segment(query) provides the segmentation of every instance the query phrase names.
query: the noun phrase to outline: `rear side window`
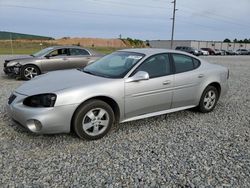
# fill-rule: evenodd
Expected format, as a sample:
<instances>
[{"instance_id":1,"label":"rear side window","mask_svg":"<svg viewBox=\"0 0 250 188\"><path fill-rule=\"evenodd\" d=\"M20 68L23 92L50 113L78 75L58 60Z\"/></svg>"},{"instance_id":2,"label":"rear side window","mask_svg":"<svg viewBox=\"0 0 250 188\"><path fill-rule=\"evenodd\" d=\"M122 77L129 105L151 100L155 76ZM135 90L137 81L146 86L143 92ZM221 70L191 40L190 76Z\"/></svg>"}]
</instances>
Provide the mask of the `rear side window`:
<instances>
[{"instance_id":1,"label":"rear side window","mask_svg":"<svg viewBox=\"0 0 250 188\"><path fill-rule=\"evenodd\" d=\"M75 55L90 55L86 50L82 49L72 48L73 49L69 49L70 53L70 55L74 56Z\"/></svg>"},{"instance_id":2,"label":"rear side window","mask_svg":"<svg viewBox=\"0 0 250 188\"><path fill-rule=\"evenodd\" d=\"M196 59L193 58L194 68L195 69L199 67L200 65L200 61Z\"/></svg>"},{"instance_id":3,"label":"rear side window","mask_svg":"<svg viewBox=\"0 0 250 188\"><path fill-rule=\"evenodd\" d=\"M200 61L191 57L181 54L172 54L173 59L175 67L175 73L180 73L190 71L195 69L199 67L200 65Z\"/></svg>"}]
</instances>

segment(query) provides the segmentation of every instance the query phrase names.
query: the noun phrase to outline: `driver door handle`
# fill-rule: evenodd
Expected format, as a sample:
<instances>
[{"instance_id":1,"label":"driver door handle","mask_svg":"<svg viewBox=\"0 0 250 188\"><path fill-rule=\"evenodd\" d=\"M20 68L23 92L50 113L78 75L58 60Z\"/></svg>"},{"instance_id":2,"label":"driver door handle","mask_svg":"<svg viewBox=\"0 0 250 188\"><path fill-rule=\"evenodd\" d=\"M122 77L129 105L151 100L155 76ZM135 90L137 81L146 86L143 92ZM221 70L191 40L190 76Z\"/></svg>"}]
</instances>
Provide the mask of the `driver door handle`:
<instances>
[{"instance_id":1,"label":"driver door handle","mask_svg":"<svg viewBox=\"0 0 250 188\"><path fill-rule=\"evenodd\" d=\"M199 78L203 78L204 76L204 74L201 74L197 77Z\"/></svg>"},{"instance_id":2,"label":"driver door handle","mask_svg":"<svg viewBox=\"0 0 250 188\"><path fill-rule=\"evenodd\" d=\"M167 80L163 82L163 85L168 85L172 82L169 80Z\"/></svg>"}]
</instances>

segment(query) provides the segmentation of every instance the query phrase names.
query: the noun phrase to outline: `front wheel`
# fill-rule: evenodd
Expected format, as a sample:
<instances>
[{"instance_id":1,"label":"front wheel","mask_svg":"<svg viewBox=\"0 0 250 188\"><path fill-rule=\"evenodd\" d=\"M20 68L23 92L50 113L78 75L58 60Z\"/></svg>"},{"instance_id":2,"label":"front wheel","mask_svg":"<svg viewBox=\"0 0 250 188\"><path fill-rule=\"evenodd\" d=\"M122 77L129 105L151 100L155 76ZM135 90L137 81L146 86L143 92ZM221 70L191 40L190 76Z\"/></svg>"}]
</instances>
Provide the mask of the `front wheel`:
<instances>
[{"instance_id":1,"label":"front wheel","mask_svg":"<svg viewBox=\"0 0 250 188\"><path fill-rule=\"evenodd\" d=\"M40 74L40 72L39 68L35 67L37 66L31 65L24 65L21 69L21 70L20 74L22 79L25 80L29 80Z\"/></svg>"},{"instance_id":2,"label":"front wheel","mask_svg":"<svg viewBox=\"0 0 250 188\"><path fill-rule=\"evenodd\" d=\"M198 108L200 112L206 113L211 112L215 107L217 103L219 97L218 90L213 86L208 86L204 91L201 97Z\"/></svg>"},{"instance_id":3,"label":"front wheel","mask_svg":"<svg viewBox=\"0 0 250 188\"><path fill-rule=\"evenodd\" d=\"M72 123L73 123L73 127L76 134L81 138L83 138L89 140L94 140L99 139L106 135L114 122L114 113L111 107L106 103L100 100L90 100L78 108L74 115Z\"/></svg>"}]
</instances>

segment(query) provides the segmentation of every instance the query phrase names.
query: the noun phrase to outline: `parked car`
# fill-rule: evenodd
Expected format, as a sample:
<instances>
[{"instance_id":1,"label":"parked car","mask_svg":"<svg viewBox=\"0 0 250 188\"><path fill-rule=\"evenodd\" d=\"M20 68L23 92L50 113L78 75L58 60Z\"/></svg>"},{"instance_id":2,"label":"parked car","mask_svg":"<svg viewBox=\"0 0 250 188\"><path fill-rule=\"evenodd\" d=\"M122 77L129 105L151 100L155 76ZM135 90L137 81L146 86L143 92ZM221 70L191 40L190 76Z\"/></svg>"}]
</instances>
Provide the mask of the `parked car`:
<instances>
[{"instance_id":1,"label":"parked car","mask_svg":"<svg viewBox=\"0 0 250 188\"><path fill-rule=\"evenodd\" d=\"M15 59L11 59L5 60L4 67L4 72L8 75L20 76L23 80L29 80L38 75L50 71L65 69L79 68L86 66L90 62L99 59L102 55L92 50L79 47L75 46L56 46L52 47L48 47L28 57Z\"/></svg>"},{"instance_id":2,"label":"parked car","mask_svg":"<svg viewBox=\"0 0 250 188\"><path fill-rule=\"evenodd\" d=\"M244 49L240 49L236 50L236 53L239 55L248 55L249 54L248 50Z\"/></svg>"},{"instance_id":3,"label":"parked car","mask_svg":"<svg viewBox=\"0 0 250 188\"><path fill-rule=\"evenodd\" d=\"M226 50L220 49L222 50L220 50L222 55L228 55Z\"/></svg>"},{"instance_id":4,"label":"parked car","mask_svg":"<svg viewBox=\"0 0 250 188\"><path fill-rule=\"evenodd\" d=\"M175 50L178 50L186 52L197 56L202 55L201 51L198 50L191 47L183 46L177 46Z\"/></svg>"},{"instance_id":5,"label":"parked car","mask_svg":"<svg viewBox=\"0 0 250 188\"><path fill-rule=\"evenodd\" d=\"M225 95L228 89L228 83L229 73L228 69L222 66L209 63L190 54L184 52L164 49L127 49L117 51L98 60L82 69L76 69L52 72L36 77L32 81L26 82L15 90L8 99L7 109L11 117L32 132L41 134L68 133L73 130L79 137L92 140L100 138L107 134L114 122L126 122L187 109L196 107L203 113L211 112L215 108L217 101Z\"/></svg>"},{"instance_id":6,"label":"parked car","mask_svg":"<svg viewBox=\"0 0 250 188\"><path fill-rule=\"evenodd\" d=\"M215 49L214 52L215 50L215 55L226 55L226 51L221 49Z\"/></svg>"},{"instance_id":7,"label":"parked car","mask_svg":"<svg viewBox=\"0 0 250 188\"><path fill-rule=\"evenodd\" d=\"M209 52L201 49L200 50L202 54L202 55L207 56L209 55Z\"/></svg>"},{"instance_id":8,"label":"parked car","mask_svg":"<svg viewBox=\"0 0 250 188\"><path fill-rule=\"evenodd\" d=\"M209 53L209 55L215 55L216 54L214 50L210 48L201 48L202 50L210 52Z\"/></svg>"},{"instance_id":9,"label":"parked car","mask_svg":"<svg viewBox=\"0 0 250 188\"><path fill-rule=\"evenodd\" d=\"M227 50L226 53L228 55L238 55L235 51L231 50Z\"/></svg>"}]
</instances>

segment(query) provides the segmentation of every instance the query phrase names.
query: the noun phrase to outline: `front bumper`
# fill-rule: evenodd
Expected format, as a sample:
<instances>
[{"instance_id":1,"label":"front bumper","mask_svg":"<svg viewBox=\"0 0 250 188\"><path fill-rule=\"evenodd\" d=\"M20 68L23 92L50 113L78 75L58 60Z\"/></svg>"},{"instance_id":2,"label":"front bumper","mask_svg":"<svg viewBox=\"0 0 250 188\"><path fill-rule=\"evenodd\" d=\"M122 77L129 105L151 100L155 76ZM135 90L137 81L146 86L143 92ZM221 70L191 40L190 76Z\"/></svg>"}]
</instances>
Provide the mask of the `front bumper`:
<instances>
[{"instance_id":1,"label":"front bumper","mask_svg":"<svg viewBox=\"0 0 250 188\"><path fill-rule=\"evenodd\" d=\"M4 67L3 72L4 70L5 74L10 75L19 75L20 73L20 67L11 66L9 67Z\"/></svg>"},{"instance_id":2,"label":"front bumper","mask_svg":"<svg viewBox=\"0 0 250 188\"><path fill-rule=\"evenodd\" d=\"M65 133L69 133L70 131L71 119L75 110L76 109L78 105L77 104L54 107L48 108L34 108L23 105L23 100L28 96L17 93L13 94L17 97L9 104L7 104L7 110L12 119L28 129L32 132L40 134L46 134ZM32 129L31 123L39 124L39 129Z\"/></svg>"}]
</instances>

